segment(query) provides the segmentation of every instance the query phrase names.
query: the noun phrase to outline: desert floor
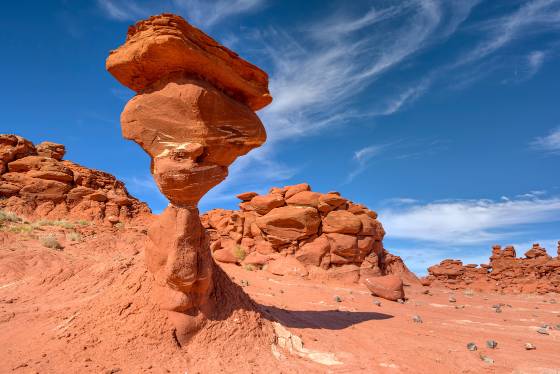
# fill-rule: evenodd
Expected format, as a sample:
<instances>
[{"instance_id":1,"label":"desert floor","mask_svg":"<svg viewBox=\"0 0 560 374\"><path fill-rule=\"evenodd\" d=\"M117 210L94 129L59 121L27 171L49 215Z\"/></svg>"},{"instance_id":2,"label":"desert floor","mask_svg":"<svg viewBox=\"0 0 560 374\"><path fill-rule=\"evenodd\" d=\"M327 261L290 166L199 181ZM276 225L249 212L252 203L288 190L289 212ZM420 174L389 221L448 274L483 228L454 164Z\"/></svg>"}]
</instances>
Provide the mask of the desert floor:
<instances>
[{"instance_id":1,"label":"desert floor","mask_svg":"<svg viewBox=\"0 0 560 374\"><path fill-rule=\"evenodd\" d=\"M0 373L195 373L199 372L360 373L560 373L560 295L504 295L434 289L406 287L408 300L402 304L372 297L364 286L328 284L316 281L276 276L262 270L249 271L234 265L223 266L226 271L266 312L293 333L301 337L306 349L333 354L336 364L324 365L282 351L275 356L270 353L270 347L256 347L253 357L247 357L233 349L208 355L208 360L172 345L171 339L159 337L157 310L149 306L148 276L143 264L144 229L131 227L120 229L81 227L71 229L52 225L14 232L0 231ZM43 247L40 238L47 233L57 235L65 249L59 250ZM79 240L68 240L69 231L79 232ZM478 345L476 352L466 349L470 341ZM495 349L487 347L487 340L497 341ZM526 343L532 343L537 349L525 350ZM536 331L546 324L545 335ZM492 307L502 303L500 314ZM413 316L419 316L423 323L413 322ZM251 351L252 347L244 347L244 351Z\"/></svg>"}]
</instances>

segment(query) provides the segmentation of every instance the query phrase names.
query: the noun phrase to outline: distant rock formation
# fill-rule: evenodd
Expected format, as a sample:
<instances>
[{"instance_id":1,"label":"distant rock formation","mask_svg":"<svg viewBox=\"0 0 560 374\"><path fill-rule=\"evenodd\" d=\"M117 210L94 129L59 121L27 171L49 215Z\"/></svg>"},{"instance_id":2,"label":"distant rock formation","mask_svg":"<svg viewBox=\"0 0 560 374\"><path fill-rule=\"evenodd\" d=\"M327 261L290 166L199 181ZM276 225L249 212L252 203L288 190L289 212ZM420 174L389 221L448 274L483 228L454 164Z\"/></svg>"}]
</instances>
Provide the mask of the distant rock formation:
<instances>
[{"instance_id":1,"label":"distant rock formation","mask_svg":"<svg viewBox=\"0 0 560 374\"><path fill-rule=\"evenodd\" d=\"M406 283L418 284L419 280L408 269L400 257L388 253L383 247L384 228L377 218L377 213L360 204L353 203L336 192L320 193L311 191L309 184L302 183L296 185L272 188L266 196L251 192L245 192L237 196L241 201L239 211L218 209L212 210L203 215L202 222L209 232L214 258L219 261L267 268L270 272L280 275L292 274L297 276L356 282L361 278L377 277L390 274L400 275Z\"/></svg>"},{"instance_id":2,"label":"distant rock formation","mask_svg":"<svg viewBox=\"0 0 560 374\"><path fill-rule=\"evenodd\" d=\"M31 219L47 218L52 219L70 219L109 223L126 222L138 217L151 214L147 205L130 196L123 183L110 174L85 167L63 159L65 152L64 145L48 142L44 142L35 146L28 140L16 135L0 134L0 207Z\"/></svg>"},{"instance_id":3,"label":"distant rock formation","mask_svg":"<svg viewBox=\"0 0 560 374\"><path fill-rule=\"evenodd\" d=\"M512 245L503 249L498 245L494 245L489 264L483 264L479 266L475 264L463 265L460 260L444 260L439 264L428 268L429 275L422 280L425 284L440 285L453 289L460 289L469 288L508 293L537 293L560 292L560 243L559 241L558 257L552 257L547 254L546 249L535 243L525 254L525 258L517 258L515 249Z\"/></svg>"},{"instance_id":4,"label":"distant rock formation","mask_svg":"<svg viewBox=\"0 0 560 374\"><path fill-rule=\"evenodd\" d=\"M200 199L206 192L226 178L229 165L238 157L263 144L266 139L265 129L254 112L272 101L268 91L268 77L266 73L238 56L189 24L179 16L162 14L137 23L129 28L126 42L111 53L106 62L107 70L124 85L136 91L137 95L127 103L121 116L122 133L125 138L135 141L152 159L151 172L160 190L172 202L149 227L146 260L148 269L155 277L156 299L162 309L167 310L170 319L176 327L176 338L182 343L186 342L210 320L226 320L234 310L256 310L249 298L213 262L204 228L201 223L197 206ZM247 314L245 322L255 320Z\"/></svg>"}]
</instances>

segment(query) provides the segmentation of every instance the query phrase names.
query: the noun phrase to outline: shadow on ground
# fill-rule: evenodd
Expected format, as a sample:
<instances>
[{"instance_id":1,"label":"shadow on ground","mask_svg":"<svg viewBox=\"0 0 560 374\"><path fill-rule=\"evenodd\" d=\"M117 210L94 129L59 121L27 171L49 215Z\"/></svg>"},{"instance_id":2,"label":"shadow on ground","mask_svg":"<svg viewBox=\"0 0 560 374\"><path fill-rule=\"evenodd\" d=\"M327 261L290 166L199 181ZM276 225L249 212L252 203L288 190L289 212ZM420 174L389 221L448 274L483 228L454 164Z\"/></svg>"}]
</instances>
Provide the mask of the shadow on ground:
<instances>
[{"instance_id":1,"label":"shadow on ground","mask_svg":"<svg viewBox=\"0 0 560 374\"><path fill-rule=\"evenodd\" d=\"M274 306L260 305L261 309L265 312L264 315L271 320L279 322L286 327L320 329L340 330L359 323L372 320L383 320L393 318L393 316L388 314L373 312L355 312L335 310L319 311L304 311L280 309Z\"/></svg>"}]
</instances>

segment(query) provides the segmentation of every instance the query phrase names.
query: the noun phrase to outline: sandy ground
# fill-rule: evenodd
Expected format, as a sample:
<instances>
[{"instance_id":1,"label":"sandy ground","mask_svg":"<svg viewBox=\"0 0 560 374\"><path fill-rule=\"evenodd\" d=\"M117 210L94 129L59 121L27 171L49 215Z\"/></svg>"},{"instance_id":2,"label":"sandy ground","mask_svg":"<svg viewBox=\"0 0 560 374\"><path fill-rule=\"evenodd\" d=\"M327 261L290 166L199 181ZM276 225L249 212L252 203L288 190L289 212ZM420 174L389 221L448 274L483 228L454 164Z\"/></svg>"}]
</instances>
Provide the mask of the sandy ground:
<instances>
[{"instance_id":1,"label":"sandy ground","mask_svg":"<svg viewBox=\"0 0 560 374\"><path fill-rule=\"evenodd\" d=\"M0 373L202 373L211 372L242 373L560 373L560 295L500 295L432 289L428 295L423 288L406 288L408 299L404 304L373 298L362 285L339 285L275 276L263 270L251 271L233 265L223 266L226 271L265 311L269 320L277 320L292 333L301 337L306 348L334 355L336 364L322 365L281 350L275 358L269 347L252 347L249 341L238 342L221 336L229 345L242 344L240 352L254 352L250 355L230 353L236 349L221 352L216 344L204 348L209 359L173 345L158 316L159 312L149 305L148 275L144 269L142 244L145 237L142 227L119 230L76 228L71 231L81 231L81 240L74 242L67 240L68 228L51 227L29 234L0 232ZM41 244L40 237L46 233L55 233L64 246L63 250L48 249ZM495 349L486 347L486 340L497 341ZM477 345L477 351L468 351L467 346L471 341ZM536 350L525 350L525 343L534 344ZM498 314L492 306L496 304L504 304ZM546 335L536 331L546 323ZM413 316L420 316L422 323L413 322Z\"/></svg>"}]
</instances>

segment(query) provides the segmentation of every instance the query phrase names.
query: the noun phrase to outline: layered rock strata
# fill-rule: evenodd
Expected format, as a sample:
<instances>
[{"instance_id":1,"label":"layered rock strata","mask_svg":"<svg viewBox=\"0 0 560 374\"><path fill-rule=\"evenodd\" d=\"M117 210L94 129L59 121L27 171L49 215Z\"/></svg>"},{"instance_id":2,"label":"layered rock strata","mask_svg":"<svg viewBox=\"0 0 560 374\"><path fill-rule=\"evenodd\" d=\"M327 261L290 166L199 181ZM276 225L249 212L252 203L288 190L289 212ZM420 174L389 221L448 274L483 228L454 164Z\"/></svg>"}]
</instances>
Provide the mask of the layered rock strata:
<instances>
[{"instance_id":1,"label":"layered rock strata","mask_svg":"<svg viewBox=\"0 0 560 374\"><path fill-rule=\"evenodd\" d=\"M151 172L160 190L169 199L170 204L148 229L149 241L146 250L147 269L155 276L156 299L162 309L166 310L175 326L178 340L184 343L209 320L216 320L233 308L253 309L250 301L213 262L204 228L201 223L197 206L199 200L206 192L226 178L229 165L238 157L263 144L266 139L265 129L254 111L270 103L267 74L241 58L177 16L169 14L162 14L137 23L129 29L125 44L112 51L106 62L107 70L124 85L136 91L137 95L127 103L121 116L122 133L125 138L135 141L151 158Z\"/></svg>"},{"instance_id":2,"label":"layered rock strata","mask_svg":"<svg viewBox=\"0 0 560 374\"><path fill-rule=\"evenodd\" d=\"M429 275L423 280L426 284L443 286L453 289L462 289L469 288L508 293L537 293L560 292L560 252L557 257L552 257L536 242L525 254L525 258L517 258L514 246L508 246L503 249L498 244L493 247L489 263L480 265L472 264L463 265L462 261L447 259L438 264L428 268Z\"/></svg>"},{"instance_id":3,"label":"layered rock strata","mask_svg":"<svg viewBox=\"0 0 560 374\"><path fill-rule=\"evenodd\" d=\"M264 268L275 274L329 279L353 282L363 279L393 274L401 276L406 283L420 283L415 275L410 272L400 257L392 255L383 248L384 229L375 212L360 204L353 203L336 192L320 193L312 191L308 183L282 187L273 187L266 196L252 192L245 192L237 196L241 201L239 211L218 209L207 212L203 217L203 222L209 233L214 258L219 261Z\"/></svg>"},{"instance_id":4,"label":"layered rock strata","mask_svg":"<svg viewBox=\"0 0 560 374\"><path fill-rule=\"evenodd\" d=\"M123 183L110 174L85 167L63 159L65 152L65 145L49 142L44 142L37 145L17 135L0 134L0 209L8 210L31 219L38 219L42 218L53 219L85 220L95 222L105 222L109 224L128 221L150 215L148 206L129 195Z\"/></svg>"}]
</instances>

